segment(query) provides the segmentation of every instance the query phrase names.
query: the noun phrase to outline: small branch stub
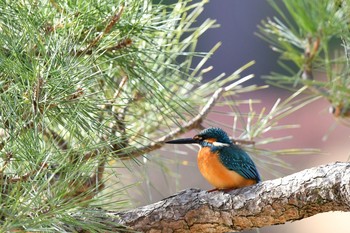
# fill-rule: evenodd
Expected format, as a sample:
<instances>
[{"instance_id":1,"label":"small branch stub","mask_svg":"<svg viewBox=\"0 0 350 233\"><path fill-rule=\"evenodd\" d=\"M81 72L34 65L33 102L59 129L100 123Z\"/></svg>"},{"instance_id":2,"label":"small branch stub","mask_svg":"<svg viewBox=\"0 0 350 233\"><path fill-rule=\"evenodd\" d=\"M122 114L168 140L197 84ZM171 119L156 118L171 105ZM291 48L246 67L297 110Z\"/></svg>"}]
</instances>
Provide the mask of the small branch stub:
<instances>
[{"instance_id":1,"label":"small branch stub","mask_svg":"<svg viewBox=\"0 0 350 233\"><path fill-rule=\"evenodd\" d=\"M309 217L319 213L331 211L350 211L350 163L342 163L338 162L309 169L278 179L266 181L259 184L225 193L220 191L210 193L196 189L188 189L156 203L125 212L110 213L116 217L118 223L128 226L137 231L146 232L222 232L239 231L284 223Z\"/></svg>"}]
</instances>

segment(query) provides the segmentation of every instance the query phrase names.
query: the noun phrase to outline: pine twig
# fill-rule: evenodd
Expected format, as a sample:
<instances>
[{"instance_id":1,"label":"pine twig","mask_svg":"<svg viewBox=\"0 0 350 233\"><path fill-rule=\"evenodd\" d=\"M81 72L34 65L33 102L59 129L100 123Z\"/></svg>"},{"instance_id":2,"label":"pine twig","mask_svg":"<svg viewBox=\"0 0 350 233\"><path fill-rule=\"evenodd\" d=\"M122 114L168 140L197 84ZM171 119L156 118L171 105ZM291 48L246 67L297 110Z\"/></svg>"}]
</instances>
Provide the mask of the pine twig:
<instances>
[{"instance_id":1,"label":"pine twig","mask_svg":"<svg viewBox=\"0 0 350 233\"><path fill-rule=\"evenodd\" d=\"M133 149L130 151L126 151L122 153L117 153L117 156L122 159L128 159L135 158L146 153L148 153L157 149L158 149L164 145L166 141L170 140L176 137L193 129L203 129L202 123L210 111L215 105L225 91L229 90L229 88L218 88L213 94L207 103L202 109L199 114L186 123L179 127L175 129L166 135L156 140L148 145L144 146L140 148Z\"/></svg>"},{"instance_id":2,"label":"pine twig","mask_svg":"<svg viewBox=\"0 0 350 233\"><path fill-rule=\"evenodd\" d=\"M131 39L130 38L126 38L124 39L119 42L114 46L110 47L107 48L106 51L113 51L122 49L128 47L133 43Z\"/></svg>"},{"instance_id":3,"label":"pine twig","mask_svg":"<svg viewBox=\"0 0 350 233\"><path fill-rule=\"evenodd\" d=\"M9 177L6 175L2 175L2 181L6 181L4 183L8 182L9 183L14 183L22 181L26 181L32 176L38 173L44 169L46 169L48 166L48 164L44 163L42 163L38 168L25 174L21 176L15 177Z\"/></svg>"},{"instance_id":4,"label":"pine twig","mask_svg":"<svg viewBox=\"0 0 350 233\"><path fill-rule=\"evenodd\" d=\"M106 159L104 158L105 157L101 158L97 166L97 170L95 174L87 178L86 179L82 184L78 183L81 181L79 177L78 180L74 180L70 185L72 188L72 192L71 192L64 197L67 199L74 198L78 196L82 196L83 198L79 201L84 201L89 200L91 199L101 191L105 186L103 182L103 176L105 168Z\"/></svg>"},{"instance_id":5,"label":"pine twig","mask_svg":"<svg viewBox=\"0 0 350 233\"><path fill-rule=\"evenodd\" d=\"M112 18L108 24L105 28L103 32L98 35L95 39L91 41L89 45L82 51L79 51L75 54L78 56L84 54L90 54L92 53L92 49L103 37L104 36L110 32L112 28L120 18L123 12L124 8L124 6L120 6L119 10Z\"/></svg>"},{"instance_id":6,"label":"pine twig","mask_svg":"<svg viewBox=\"0 0 350 233\"><path fill-rule=\"evenodd\" d=\"M44 135L48 137L48 138L52 138L58 147L59 148L63 151L67 151L69 148L68 142L60 135L54 131L48 128L48 129L44 131Z\"/></svg>"},{"instance_id":7,"label":"pine twig","mask_svg":"<svg viewBox=\"0 0 350 233\"><path fill-rule=\"evenodd\" d=\"M16 138L19 134L25 130L29 129L34 127L34 124L32 120L30 120L27 122L21 127L11 135L9 135L3 138L0 142L0 150L2 150L11 138Z\"/></svg>"}]
</instances>

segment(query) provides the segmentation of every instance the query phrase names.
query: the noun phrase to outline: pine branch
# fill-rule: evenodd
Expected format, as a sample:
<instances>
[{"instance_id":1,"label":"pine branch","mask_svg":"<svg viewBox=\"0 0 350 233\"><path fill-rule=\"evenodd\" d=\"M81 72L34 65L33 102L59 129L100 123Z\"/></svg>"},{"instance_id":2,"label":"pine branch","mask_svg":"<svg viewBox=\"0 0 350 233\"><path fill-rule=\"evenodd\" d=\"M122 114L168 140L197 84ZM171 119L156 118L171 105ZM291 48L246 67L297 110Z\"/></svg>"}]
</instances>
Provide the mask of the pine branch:
<instances>
[{"instance_id":1,"label":"pine branch","mask_svg":"<svg viewBox=\"0 0 350 233\"><path fill-rule=\"evenodd\" d=\"M333 211L350 211L350 164L338 162L308 169L279 179L266 181L256 185L232 191L228 193L218 192L209 193L198 189L188 189L167 198L157 203L124 212L110 213L118 219L116 223L126 225L137 231L148 232L226 232L235 230L239 231L266 226L281 224L309 217L319 213Z\"/></svg>"},{"instance_id":2,"label":"pine branch","mask_svg":"<svg viewBox=\"0 0 350 233\"><path fill-rule=\"evenodd\" d=\"M122 154L118 154L119 157L123 159L129 159L137 157L155 150L160 148L164 145L166 141L173 139L173 138L189 131L193 129L203 129L202 123L203 121L210 111L215 105L225 91L227 91L231 88L229 86L225 88L220 88L216 90L206 104L199 113L199 114L187 122L183 125L175 129L166 135L143 147L135 149L131 151L127 151Z\"/></svg>"},{"instance_id":3,"label":"pine branch","mask_svg":"<svg viewBox=\"0 0 350 233\"><path fill-rule=\"evenodd\" d=\"M122 5L119 9L119 10L112 18L108 24L105 28L103 32L101 33L91 42L90 43L86 49L82 52L81 53L79 50L78 55L89 53L87 54L91 54L92 52L91 50L103 37L104 36L110 32L112 28L120 18L124 9L124 8Z\"/></svg>"}]
</instances>

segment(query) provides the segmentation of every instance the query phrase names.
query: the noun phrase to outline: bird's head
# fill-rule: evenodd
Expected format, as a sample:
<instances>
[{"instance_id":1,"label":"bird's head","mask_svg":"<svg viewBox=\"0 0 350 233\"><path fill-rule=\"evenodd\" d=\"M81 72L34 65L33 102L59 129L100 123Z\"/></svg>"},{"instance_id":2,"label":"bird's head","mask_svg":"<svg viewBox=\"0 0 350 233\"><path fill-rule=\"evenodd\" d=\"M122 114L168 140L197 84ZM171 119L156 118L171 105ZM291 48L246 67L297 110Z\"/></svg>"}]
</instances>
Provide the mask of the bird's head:
<instances>
[{"instance_id":1,"label":"bird's head","mask_svg":"<svg viewBox=\"0 0 350 233\"><path fill-rule=\"evenodd\" d=\"M219 128L213 127L212 128L208 128L203 130L192 138L185 138L168 141L165 143L176 144L198 144L202 146L214 145L215 146L228 146L232 143L228 136L226 132Z\"/></svg>"}]
</instances>

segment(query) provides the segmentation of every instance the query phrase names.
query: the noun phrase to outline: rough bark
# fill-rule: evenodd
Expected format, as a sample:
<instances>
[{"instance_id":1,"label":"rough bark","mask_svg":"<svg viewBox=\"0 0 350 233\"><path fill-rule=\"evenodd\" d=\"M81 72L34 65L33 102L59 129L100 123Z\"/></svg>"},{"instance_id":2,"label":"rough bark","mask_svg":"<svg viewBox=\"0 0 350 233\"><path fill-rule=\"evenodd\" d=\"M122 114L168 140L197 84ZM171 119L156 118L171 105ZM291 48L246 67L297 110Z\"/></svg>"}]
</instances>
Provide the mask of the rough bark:
<instances>
[{"instance_id":1,"label":"rough bark","mask_svg":"<svg viewBox=\"0 0 350 233\"><path fill-rule=\"evenodd\" d=\"M248 187L231 191L227 193L219 191L209 193L198 189L187 189L156 203L124 212L112 213L116 218L116 222L130 227L135 230L144 232L221 232L238 231L278 224L282 224L288 221L293 221L309 217L319 213L331 211L350 211L350 163L342 163L338 162L309 169L281 178L267 181Z\"/></svg>"}]
</instances>

